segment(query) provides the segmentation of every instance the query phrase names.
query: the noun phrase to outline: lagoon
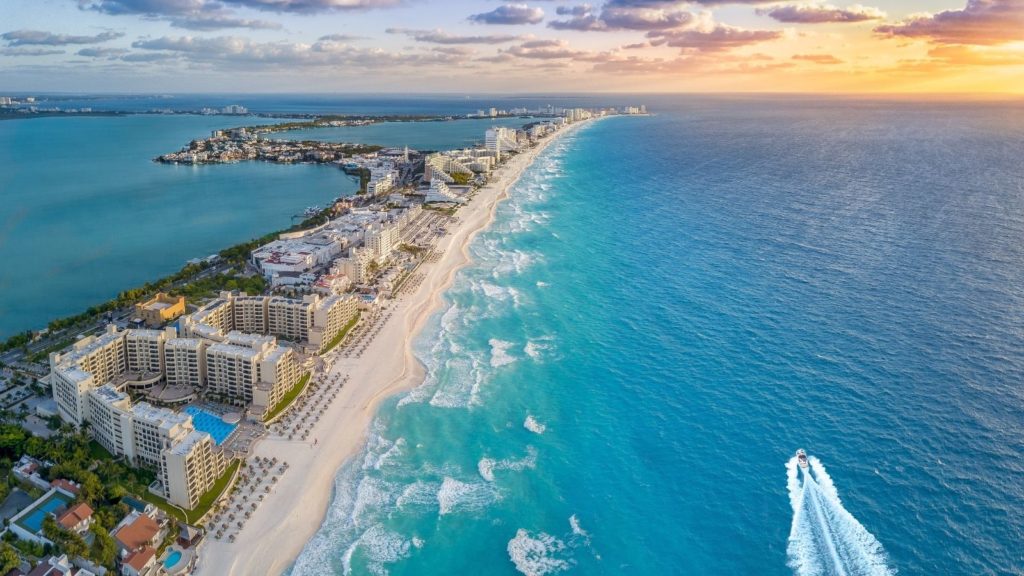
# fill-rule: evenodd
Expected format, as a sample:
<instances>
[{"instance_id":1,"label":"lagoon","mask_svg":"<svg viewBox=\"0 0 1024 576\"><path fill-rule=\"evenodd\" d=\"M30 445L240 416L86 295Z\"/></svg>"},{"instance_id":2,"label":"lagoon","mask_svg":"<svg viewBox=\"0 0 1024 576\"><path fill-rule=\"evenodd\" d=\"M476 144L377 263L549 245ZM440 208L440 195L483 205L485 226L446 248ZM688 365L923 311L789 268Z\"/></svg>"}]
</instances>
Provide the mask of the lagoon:
<instances>
[{"instance_id":1,"label":"lagoon","mask_svg":"<svg viewBox=\"0 0 1024 576\"><path fill-rule=\"evenodd\" d=\"M27 329L43 328L50 319L74 314L115 296L118 292L178 270L188 259L206 256L232 245L290 225L306 206L327 204L331 199L353 193L359 184L336 168L313 165L277 165L258 162L204 166L176 166L153 163L151 158L176 149L214 130L252 121L236 117L175 115L136 115L115 117L41 118L0 122L0 262L0 339Z\"/></svg>"}]
</instances>

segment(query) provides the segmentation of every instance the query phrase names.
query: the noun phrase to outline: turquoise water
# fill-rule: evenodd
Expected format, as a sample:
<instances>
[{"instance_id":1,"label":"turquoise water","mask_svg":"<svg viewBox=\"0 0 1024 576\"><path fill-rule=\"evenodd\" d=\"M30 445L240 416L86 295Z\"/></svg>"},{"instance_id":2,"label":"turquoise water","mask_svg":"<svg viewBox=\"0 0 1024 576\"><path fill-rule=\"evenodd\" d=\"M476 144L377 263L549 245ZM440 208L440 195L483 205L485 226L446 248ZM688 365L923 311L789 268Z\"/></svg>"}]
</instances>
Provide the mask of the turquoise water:
<instances>
[{"instance_id":1,"label":"turquoise water","mask_svg":"<svg viewBox=\"0 0 1024 576\"><path fill-rule=\"evenodd\" d=\"M112 118L46 118L0 122L0 262L0 338L28 328L42 328L53 318L78 313L127 289L180 269L188 259L206 256L231 245L290 225L306 206L327 204L332 198L353 193L359 185L335 168L310 165L276 165L256 162L205 166L175 166L152 163L153 156L178 149L192 139L208 135L212 129L237 125L239 118L147 115Z\"/></svg>"},{"instance_id":2,"label":"turquoise water","mask_svg":"<svg viewBox=\"0 0 1024 576\"><path fill-rule=\"evenodd\" d=\"M192 416L194 427L198 430L209 433L217 445L221 445L237 427L237 424L229 424L224 422L221 417L194 406L187 406L184 411Z\"/></svg>"},{"instance_id":3,"label":"turquoise water","mask_svg":"<svg viewBox=\"0 0 1024 576\"><path fill-rule=\"evenodd\" d=\"M165 569L171 569L175 567L180 561L182 557L182 552L177 550L173 550L164 561L163 565Z\"/></svg>"},{"instance_id":4,"label":"turquoise water","mask_svg":"<svg viewBox=\"0 0 1024 576\"><path fill-rule=\"evenodd\" d=\"M492 228L471 246L475 262L459 273L445 304L416 342L428 375L423 385L386 403L372 426L367 447L340 470L324 523L296 562L291 574L797 574L1019 574L1024 563L1024 390L1024 167L1019 160L1024 128L1023 105L933 104L838 100L668 98L649 102L657 117L605 119L552 147L516 185ZM792 452L802 446L811 454L817 482L801 484Z\"/></svg>"},{"instance_id":5,"label":"turquoise water","mask_svg":"<svg viewBox=\"0 0 1024 576\"><path fill-rule=\"evenodd\" d=\"M468 119L440 122L386 122L362 126L335 127L288 131L271 135L272 138L295 140L308 140L376 144L388 147L400 147L407 146L415 150L443 150L461 148L483 143L486 130L493 126L502 126L518 128L536 119L512 118L478 119Z\"/></svg>"},{"instance_id":6,"label":"turquoise water","mask_svg":"<svg viewBox=\"0 0 1024 576\"><path fill-rule=\"evenodd\" d=\"M67 506L72 500L68 497L56 492L52 497L39 504L32 512L17 521L32 533L37 533L42 529L42 525L45 518L57 510Z\"/></svg>"}]
</instances>

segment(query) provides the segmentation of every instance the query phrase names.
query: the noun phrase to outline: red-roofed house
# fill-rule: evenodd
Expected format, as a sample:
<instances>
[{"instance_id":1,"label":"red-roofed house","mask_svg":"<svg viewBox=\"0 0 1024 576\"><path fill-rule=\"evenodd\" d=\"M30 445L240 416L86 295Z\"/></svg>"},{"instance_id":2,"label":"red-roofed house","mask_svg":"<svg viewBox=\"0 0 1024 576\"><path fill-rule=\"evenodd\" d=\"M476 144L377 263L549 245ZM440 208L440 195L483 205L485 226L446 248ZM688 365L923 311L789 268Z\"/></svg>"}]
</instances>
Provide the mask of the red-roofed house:
<instances>
[{"instance_id":1,"label":"red-roofed house","mask_svg":"<svg viewBox=\"0 0 1024 576\"><path fill-rule=\"evenodd\" d=\"M161 527L155 520L144 514L136 514L134 519L124 524L115 534L115 539L122 551L131 553L144 547L157 545L161 539Z\"/></svg>"},{"instance_id":2,"label":"red-roofed house","mask_svg":"<svg viewBox=\"0 0 1024 576\"><path fill-rule=\"evenodd\" d=\"M146 546L129 554L122 562L122 575L127 576L149 576L156 573L156 550L151 546Z\"/></svg>"},{"instance_id":3,"label":"red-roofed house","mask_svg":"<svg viewBox=\"0 0 1024 576\"><path fill-rule=\"evenodd\" d=\"M75 496L79 493L79 486L75 483L66 479L56 479L49 484L53 487L71 494Z\"/></svg>"},{"instance_id":4,"label":"red-roofed house","mask_svg":"<svg viewBox=\"0 0 1024 576\"><path fill-rule=\"evenodd\" d=\"M92 524L93 516L93 511L89 505L83 502L81 502L71 506L62 513L57 516L57 522L66 529L81 534L85 533Z\"/></svg>"}]
</instances>

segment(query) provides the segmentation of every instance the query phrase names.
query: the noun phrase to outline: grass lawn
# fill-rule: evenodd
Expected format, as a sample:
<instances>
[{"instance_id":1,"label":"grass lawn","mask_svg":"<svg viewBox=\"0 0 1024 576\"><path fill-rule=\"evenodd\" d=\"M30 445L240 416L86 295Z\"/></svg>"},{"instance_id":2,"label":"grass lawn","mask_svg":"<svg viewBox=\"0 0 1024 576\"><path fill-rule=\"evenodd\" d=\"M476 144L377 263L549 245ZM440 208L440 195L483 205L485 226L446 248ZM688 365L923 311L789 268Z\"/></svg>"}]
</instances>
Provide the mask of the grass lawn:
<instances>
[{"instance_id":1,"label":"grass lawn","mask_svg":"<svg viewBox=\"0 0 1024 576\"><path fill-rule=\"evenodd\" d=\"M241 460L235 459L227 468L223 475L217 480L212 488L202 496L196 508L182 512L181 509L162 498L147 491L141 495L142 499L159 507L171 516L177 519L193 525L207 513L215 501L221 496L230 480L241 464Z\"/></svg>"},{"instance_id":2,"label":"grass lawn","mask_svg":"<svg viewBox=\"0 0 1024 576\"><path fill-rule=\"evenodd\" d=\"M341 343L354 326L358 323L361 313L357 311L357 313L338 333L328 344L321 353L326 353Z\"/></svg>"},{"instance_id":3,"label":"grass lawn","mask_svg":"<svg viewBox=\"0 0 1024 576\"><path fill-rule=\"evenodd\" d=\"M311 374L307 372L299 381L278 403L267 415L264 419L265 422L271 421L287 408L303 391L310 380Z\"/></svg>"}]
</instances>

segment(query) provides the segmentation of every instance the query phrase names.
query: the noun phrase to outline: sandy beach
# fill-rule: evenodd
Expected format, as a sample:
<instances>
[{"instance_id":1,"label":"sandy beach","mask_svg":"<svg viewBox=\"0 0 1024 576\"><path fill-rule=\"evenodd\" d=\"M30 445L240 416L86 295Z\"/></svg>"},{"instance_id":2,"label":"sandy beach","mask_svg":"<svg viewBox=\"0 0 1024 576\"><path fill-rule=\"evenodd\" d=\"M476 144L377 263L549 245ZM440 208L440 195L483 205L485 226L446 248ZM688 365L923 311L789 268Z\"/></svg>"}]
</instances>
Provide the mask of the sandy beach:
<instances>
[{"instance_id":1,"label":"sandy beach","mask_svg":"<svg viewBox=\"0 0 1024 576\"><path fill-rule=\"evenodd\" d=\"M277 575L287 569L320 526L330 500L332 483L340 466L364 446L369 425L383 399L422 383L424 369L411 350L414 339L432 313L441 305L443 293L451 283L456 272L470 261L468 247L475 235L489 226L500 201L506 197L508 189L549 144L586 123L581 122L568 127L508 161L492 174L491 182L476 192L473 200L457 212L458 221L439 242L436 249L441 255L439 261L424 263L418 271L425 277L413 292L387 303L391 315L359 358L335 357L331 373L348 374L349 380L313 428L308 440L290 440L272 435L260 441L254 450L254 455L287 461L289 468L232 543L207 538L200 550L200 559L195 573L205 576L250 575Z\"/></svg>"}]
</instances>

